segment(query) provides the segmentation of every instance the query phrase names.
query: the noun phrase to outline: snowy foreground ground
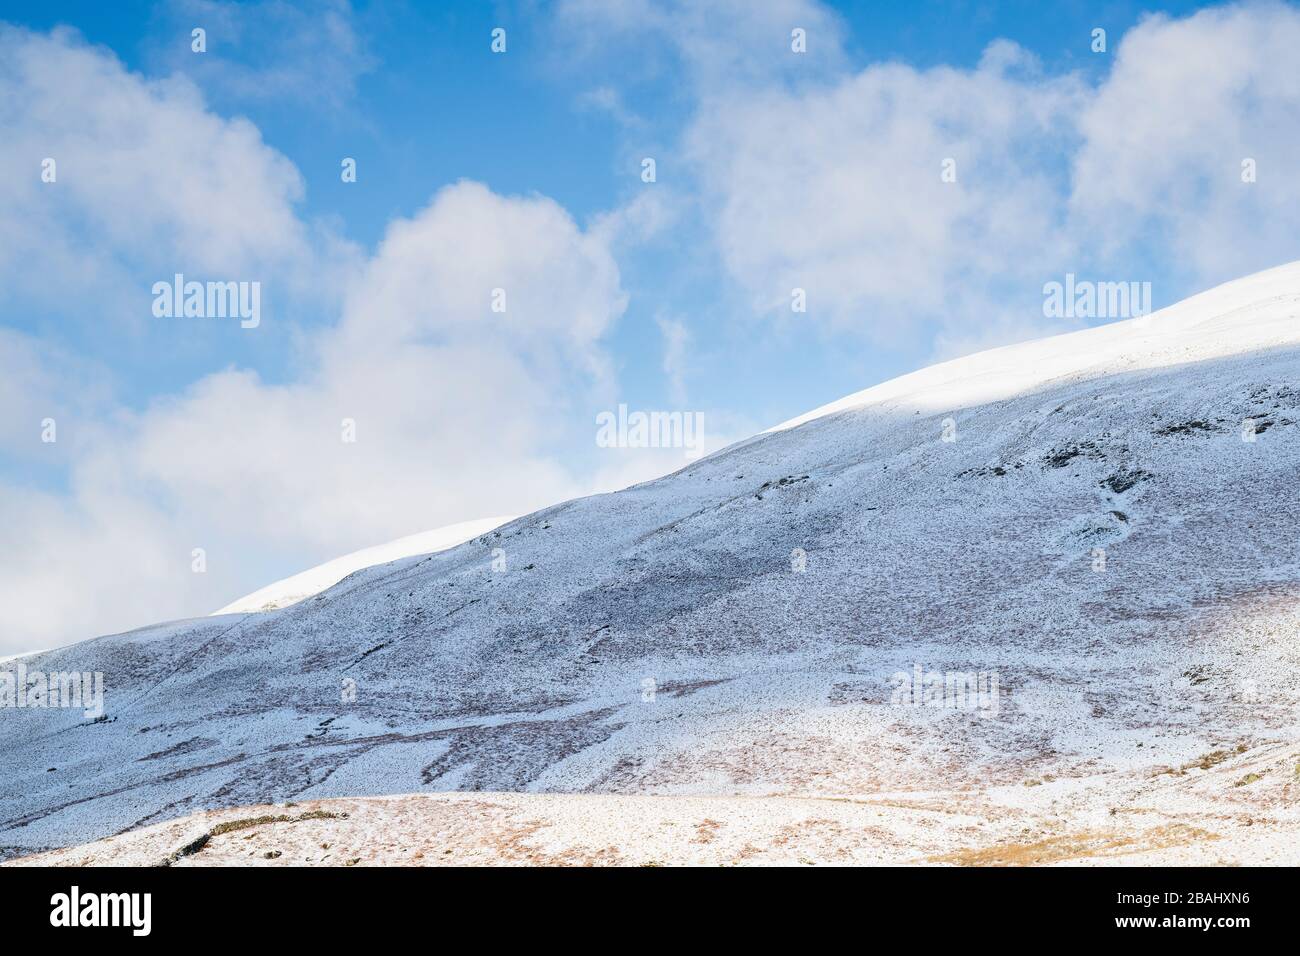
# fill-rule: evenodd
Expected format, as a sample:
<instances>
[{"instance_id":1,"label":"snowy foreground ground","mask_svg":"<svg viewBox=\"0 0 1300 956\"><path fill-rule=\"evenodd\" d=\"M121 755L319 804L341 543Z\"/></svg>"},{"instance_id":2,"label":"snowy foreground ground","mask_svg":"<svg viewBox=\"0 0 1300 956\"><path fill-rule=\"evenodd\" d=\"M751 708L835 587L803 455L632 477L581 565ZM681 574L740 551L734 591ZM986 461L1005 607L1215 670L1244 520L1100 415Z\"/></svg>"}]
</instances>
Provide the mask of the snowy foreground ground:
<instances>
[{"instance_id":1,"label":"snowy foreground ground","mask_svg":"<svg viewBox=\"0 0 1300 956\"><path fill-rule=\"evenodd\" d=\"M1186 779L1153 780L1143 774L1073 777L984 790L916 791L855 797L701 797L591 794L439 793L339 799L209 811L73 848L20 858L13 865L637 865L697 864L712 865L899 864L984 865L1297 865L1300 861L1300 825L1295 812L1297 794L1282 784L1296 757L1295 749L1272 747ZM1233 783L1252 772L1271 782L1246 791Z\"/></svg>"},{"instance_id":2,"label":"snowy foreground ground","mask_svg":"<svg viewBox=\"0 0 1300 956\"><path fill-rule=\"evenodd\" d=\"M291 607L159 625L25 658L29 669L105 672L106 718L90 724L76 711L0 708L0 852L11 857L54 849L57 862L208 863L1116 863L1300 862L1300 264L1234 282L1150 317L973 356L892 381L701 460L668 478L530 514L446 551L368 568ZM916 695L901 680L923 674Z\"/></svg>"}]
</instances>

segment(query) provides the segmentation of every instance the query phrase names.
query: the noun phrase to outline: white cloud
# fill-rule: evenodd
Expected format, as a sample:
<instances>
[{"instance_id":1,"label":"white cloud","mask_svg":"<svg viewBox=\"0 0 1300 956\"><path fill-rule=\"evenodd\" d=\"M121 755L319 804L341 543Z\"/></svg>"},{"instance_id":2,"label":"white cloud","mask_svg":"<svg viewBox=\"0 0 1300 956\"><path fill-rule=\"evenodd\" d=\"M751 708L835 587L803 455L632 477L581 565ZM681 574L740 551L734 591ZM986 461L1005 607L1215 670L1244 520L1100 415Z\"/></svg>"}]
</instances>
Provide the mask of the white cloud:
<instances>
[{"instance_id":1,"label":"white cloud","mask_svg":"<svg viewBox=\"0 0 1300 956\"><path fill-rule=\"evenodd\" d=\"M682 214L684 198L667 185L657 184L653 188L641 190L625 203L594 217L590 231L604 242L615 247L627 247L652 240L678 221Z\"/></svg>"},{"instance_id":2,"label":"white cloud","mask_svg":"<svg viewBox=\"0 0 1300 956\"><path fill-rule=\"evenodd\" d=\"M1154 281L1157 302L1168 302L1222 280L1300 257L1291 211L1300 197L1300 178L1289 174L1291 158L1300 152L1300 79L1289 62L1300 35L1300 11L1277 3L1208 9L1185 19L1148 17L1120 40L1107 78L1092 87L1079 74L1052 75L1009 40L993 42L973 69L881 63L848 74L838 67L806 72L766 61L762 52L775 22L820 9L793 4L744 22L729 3L671 7L630 2L608 7L572 0L561 21L576 25L575 48L596 56L633 30L650 31L688 66L695 108L681 142L695 172L698 199L727 273L751 309L775 319L864 336L886 347L930 341L938 354L1061 329L1040 315L1042 284L1069 271L1108 280ZM1241 183L1241 162L1249 156L1258 162L1258 183ZM806 290L808 316L791 314L791 290ZM944 159L956 161L957 183L944 183L939 174ZM828 14L826 36L836 38L835 18Z\"/></svg>"},{"instance_id":3,"label":"white cloud","mask_svg":"<svg viewBox=\"0 0 1300 956\"><path fill-rule=\"evenodd\" d=\"M668 382L669 399L675 405L680 406L686 404L686 375L688 371L688 360L691 343L691 335L689 330L681 320L662 316L656 320L663 339L663 353L662 367Z\"/></svg>"},{"instance_id":4,"label":"white cloud","mask_svg":"<svg viewBox=\"0 0 1300 956\"><path fill-rule=\"evenodd\" d=\"M625 307L616 265L604 246L582 231L558 205L543 198L506 198L468 181L445 189L419 215L393 223L378 250L348 294L341 323L315 341L313 372L291 386L266 385L247 372L232 371L203 380L181 398L151 410L141 423L137 445L125 454L146 480L160 482L192 511L248 523L282 544L306 543L326 555L482 514L522 513L582 490L582 482L558 462L562 450L586 430L581 402L608 386L606 363L597 341ZM356 443L342 442L340 424L345 417L356 422ZM504 289L506 312L491 312L493 289Z\"/></svg>"},{"instance_id":5,"label":"white cloud","mask_svg":"<svg viewBox=\"0 0 1300 956\"><path fill-rule=\"evenodd\" d=\"M687 136L687 146L716 216L715 235L726 267L762 312L790 314L791 289L805 289L809 315L838 327L860 329L884 340L925 320L962 323L980 319L996 286L1017 281L1029 289L1070 244L1057 230L1064 209L1063 180L1043 159L1043 142L1059 146L1069 135L1069 116L1082 91L1075 80L1046 78L1016 46L1001 42L990 47L977 68L916 70L901 64L875 65L832 85L793 92L775 89L745 96L729 94L709 99ZM956 182L942 181L944 160L955 160Z\"/></svg>"},{"instance_id":6,"label":"white cloud","mask_svg":"<svg viewBox=\"0 0 1300 956\"><path fill-rule=\"evenodd\" d=\"M1109 261L1123 265L1137 256L1143 267L1166 266L1192 287L1208 285L1300 257L1294 218L1300 183L1293 170L1300 151L1300 74L1294 67L1295 50L1300 46L1300 11L1279 3L1207 9L1180 21L1161 16L1147 18L1122 38L1111 72L1078 120L1084 143L1075 163L1073 206L1075 229L1092 237ZM1258 182L1246 185L1241 178L1243 158L1257 161Z\"/></svg>"},{"instance_id":7,"label":"white cloud","mask_svg":"<svg viewBox=\"0 0 1300 956\"><path fill-rule=\"evenodd\" d=\"M190 572L192 539L136 489L105 491L90 485L70 494L53 494L0 482L0 540L0 653L16 653L66 643L73 640L206 610L208 588L231 591L239 577L235 566L217 564L208 576Z\"/></svg>"},{"instance_id":8,"label":"white cloud","mask_svg":"<svg viewBox=\"0 0 1300 956\"><path fill-rule=\"evenodd\" d=\"M244 119L227 120L208 112L198 91L185 79L150 80L127 71L110 52L89 46L67 30L44 35L0 25L0 126L5 130L6 148L0 154L0 305L41 307L94 321L147 322L152 281L183 271L194 277L262 281L271 295L317 302L330 293L330 279L342 270L322 267L322 255L335 253L330 239L318 237L298 217L294 207L303 194L302 178L291 162L263 142L257 129ZM42 160L55 160L56 182L42 182Z\"/></svg>"},{"instance_id":9,"label":"white cloud","mask_svg":"<svg viewBox=\"0 0 1300 956\"><path fill-rule=\"evenodd\" d=\"M271 382L246 369L226 368L138 411L117 407L100 368L27 336L0 331L0 443L20 468L70 462L65 489L33 490L12 472L0 484L0 653L56 643L178 614L201 613L277 576L355 548L481 514L517 513L596 488L612 488L686 463L678 452L595 451L593 413L618 401L602 340L626 306L614 250L660 233L687 209L702 208L730 279L755 307L788 319L791 287L807 289L810 321L887 340L923 331L941 356L1052 330L1040 317L1041 283L1066 268L1160 268L1206 282L1300 255L1290 218L1300 181L1282 172L1300 146L1294 124L1300 83L1288 68L1300 16L1285 6L1252 6L1142 22L1115 47L1113 71L1095 91L1077 77L1044 75L1014 44L995 43L973 70L882 65L839 74L836 19L814 5L571 3L560 10L577 43L612 56L647 30L668 40L691 77L695 107L683 147L698 176L699 197L658 187L582 227L547 198L501 196L474 182L447 187L415 216L395 222L369 259L301 220L302 177L248 122L214 116L189 80L147 80L72 35L0 30L0 125L9 137L0 158L0 303L42 304L99 320L84 302L147 306L148 284L179 269L208 278L269 278L328 305L333 321L302 337L297 377ZM687 328L671 318L662 322L664 371L674 398L685 398ZM790 22L808 28L816 60L803 66L787 51ZM709 448L753 430L706 411ZM59 446L35 446L47 407L59 418ZM1259 183L1240 183L1240 158L1259 160ZM58 184L39 182L42 157L59 159ZM208 549L208 574L190 573L190 548ZM940 161L956 159L958 183L942 183ZM341 419L356 419L357 443L340 441ZM504 289L507 312L491 312L492 289Z\"/></svg>"},{"instance_id":10,"label":"white cloud","mask_svg":"<svg viewBox=\"0 0 1300 956\"><path fill-rule=\"evenodd\" d=\"M592 490L592 482L565 452L594 441L587 408L607 400L610 384L599 340L626 305L617 267L604 244L579 228L561 207L546 198L503 198L475 182L446 187L416 216L396 222L347 293L340 323L311 341L311 370L294 383L273 385L237 368L205 377L179 396L157 401L142 414L98 422L72 468L70 493L62 497L11 490L0 578L0 608L8 608L3 650L42 646L180 613L201 613L270 578L268 569L242 565L249 555L300 555L303 565L415 531L487 514L522 513ZM191 573L191 548L207 550L207 576ZM494 288L506 290L506 313L489 310ZM355 420L355 443L343 441L344 418Z\"/></svg>"},{"instance_id":11,"label":"white cloud","mask_svg":"<svg viewBox=\"0 0 1300 956\"><path fill-rule=\"evenodd\" d=\"M194 277L278 279L308 287L327 310L323 321L298 336L297 375L274 383L238 366L221 370L138 410L117 403L105 370L17 330L0 330L0 444L9 465L0 478L0 650L52 645L178 615L200 614L287 571L391 538L484 514L520 513L592 490L595 479L594 409L611 405L616 392L601 341L627 304L610 244L643 236L664 219L659 204L632 203L582 229L559 205L543 197L504 197L472 181L444 188L419 214L393 222L371 258L319 235L297 215L302 177L247 121L220 119L186 79L153 81L126 71L113 55L64 32L44 36L7 28L0 33L0 118L13 138L0 170L0 277L13 302L47 302L56 315L99 321L135 296L147 337L151 281L181 270ZM40 418L57 417L59 442L40 445ZM58 158L58 182L40 183L40 158ZM207 573L191 571L191 550L207 551ZM355 420L356 443L341 440L344 418ZM504 292L505 313L490 308L497 288Z\"/></svg>"},{"instance_id":12,"label":"white cloud","mask_svg":"<svg viewBox=\"0 0 1300 956\"><path fill-rule=\"evenodd\" d=\"M622 126L631 129L642 129L646 124L646 120L628 108L620 92L612 87L605 85L585 91L577 99L577 106L581 109L596 111L608 115Z\"/></svg>"},{"instance_id":13,"label":"white cloud","mask_svg":"<svg viewBox=\"0 0 1300 956\"><path fill-rule=\"evenodd\" d=\"M349 350L370 342L418 342L431 335L519 344L523 340L533 349L554 345L588 351L625 304L618 288L618 269L601 237L582 232L559 205L545 198L510 199L497 196L481 184L466 181L441 191L428 208L412 219L393 222L373 259L346 299L343 328ZM500 288L505 312L493 312L493 293Z\"/></svg>"},{"instance_id":14,"label":"white cloud","mask_svg":"<svg viewBox=\"0 0 1300 956\"><path fill-rule=\"evenodd\" d=\"M685 71L699 90L727 86L743 87L779 76L794 80L822 75L843 64L842 25L836 13L814 0L766 0L760 4L747 0L564 0L556 6L555 28L563 38L565 60L587 63L603 59L617 60L621 77L635 76L639 69L643 80L659 73ZM806 54L793 53L791 31L798 28L806 32ZM671 50L671 56L660 60L659 50ZM628 49L635 50L635 59L627 58Z\"/></svg>"},{"instance_id":15,"label":"white cloud","mask_svg":"<svg viewBox=\"0 0 1300 956\"><path fill-rule=\"evenodd\" d=\"M64 349L15 330L0 327L0 447L17 462L44 467L64 465L83 439L78 423L109 405L112 399L112 385L108 373L95 362L72 355ZM53 421L53 442L42 441L46 419Z\"/></svg>"},{"instance_id":16,"label":"white cloud","mask_svg":"<svg viewBox=\"0 0 1300 956\"><path fill-rule=\"evenodd\" d=\"M221 103L253 103L274 100L292 101L296 107L337 109L353 100L358 79L376 65L356 27L354 13L348 0L321 0L303 5L277 0L232 3L227 0L173 0L159 8L164 39L153 43L154 60L165 70L186 73ZM206 52L199 54L191 49L191 32L195 27L206 30Z\"/></svg>"}]
</instances>

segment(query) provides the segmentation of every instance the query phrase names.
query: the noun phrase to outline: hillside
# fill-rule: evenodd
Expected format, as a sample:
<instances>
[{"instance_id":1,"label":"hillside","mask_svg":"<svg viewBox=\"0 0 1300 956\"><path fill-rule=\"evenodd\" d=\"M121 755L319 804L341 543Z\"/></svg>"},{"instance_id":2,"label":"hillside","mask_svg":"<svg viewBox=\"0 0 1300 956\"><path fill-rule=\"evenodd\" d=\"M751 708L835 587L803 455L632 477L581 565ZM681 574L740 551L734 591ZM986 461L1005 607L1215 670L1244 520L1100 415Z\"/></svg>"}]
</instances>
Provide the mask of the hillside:
<instances>
[{"instance_id":1,"label":"hillside","mask_svg":"<svg viewBox=\"0 0 1300 956\"><path fill-rule=\"evenodd\" d=\"M331 587L349 575L369 567L442 551L485 533L513 519L505 516L461 522L429 531L406 536L391 542L353 552L273 583L222 607L214 614L225 614L277 610L299 602Z\"/></svg>"},{"instance_id":2,"label":"hillside","mask_svg":"<svg viewBox=\"0 0 1300 956\"><path fill-rule=\"evenodd\" d=\"M1239 280L1149 317L958 359L881 385L707 457L666 478L524 516L447 551L358 571L322 593L284 609L170 623L28 657L29 669L105 672L106 717L90 724L76 711L0 709L0 844L9 855L80 843L212 808L431 791L873 800L890 835L870 852L902 859L1032 838L1142 824L1252 832L1251 841L1292 846L1300 759L1300 522L1295 505L1300 446L1300 263ZM921 694L898 694L902 678L921 673ZM945 819L931 841L914 813ZM1036 814L1011 826L1027 799ZM950 707L924 705L930 688Z\"/></svg>"}]
</instances>

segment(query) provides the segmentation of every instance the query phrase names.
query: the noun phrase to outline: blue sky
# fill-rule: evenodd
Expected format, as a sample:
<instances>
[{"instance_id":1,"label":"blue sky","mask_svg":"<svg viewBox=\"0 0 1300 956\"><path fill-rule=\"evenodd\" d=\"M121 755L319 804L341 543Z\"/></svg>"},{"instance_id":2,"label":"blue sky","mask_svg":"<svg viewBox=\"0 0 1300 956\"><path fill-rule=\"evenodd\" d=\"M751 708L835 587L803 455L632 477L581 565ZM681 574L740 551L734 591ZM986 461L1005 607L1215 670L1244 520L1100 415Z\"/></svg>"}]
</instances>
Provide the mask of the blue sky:
<instances>
[{"instance_id":1,"label":"blue sky","mask_svg":"<svg viewBox=\"0 0 1300 956\"><path fill-rule=\"evenodd\" d=\"M694 99L682 89L674 53L659 50L654 74L625 70L622 58L566 69L546 7L476 2L355 4L349 19L365 54L355 79L355 94L342 102L306 103L294 96L261 99L231 94L216 82L205 84L209 62L189 53L188 23L204 20L200 5L190 14L168 14L164 3L0 4L5 20L40 30L71 24L90 42L108 47L130 69L153 77L179 70L195 78L217 111L250 117L270 145L290 159L304 176L306 191L299 209L304 218L336 218L344 235L372 249L392 219L413 214L442 186L470 177L504 194L538 193L553 198L581 222L615 207L641 188L638 166L625 155L624 134L611 115L583 104L591 88L627 84L629 104L652 125L651 138L669 149L690 119ZM1117 37L1147 10L1194 10L1196 4L858 3L827 4L842 16L849 65L898 60L918 67L975 65L989 42L1007 37L1039 56L1048 72L1083 71L1094 78L1104 73L1108 61L1089 52L1090 30L1101 24ZM767 348L750 336L719 336L718 351L694 384L701 401L730 405L764 426L914 366L928 358L929 344L922 340L884 353L849 340L802 354L781 341ZM626 270L643 280L616 335L630 401L662 403L654 314L665 309L685 315L716 308L712 324L721 326L739 307L711 289L716 263L693 269L709 251L699 242L684 256L677 247L646 249ZM215 353L206 348L174 370L154 368L127 383L138 399L186 383L196 370L233 358L275 377L284 373L285 351L260 348L250 354L242 337L231 335ZM238 47L213 30L208 55L257 67L276 55L274 38L242 38ZM357 157L362 172L355 185L339 182L338 157ZM508 28L508 55L493 56L487 38L496 25ZM661 156L661 182L676 186L686 175ZM743 348L762 374L735 369L735 348Z\"/></svg>"},{"instance_id":2,"label":"blue sky","mask_svg":"<svg viewBox=\"0 0 1300 956\"><path fill-rule=\"evenodd\" d=\"M1101 3L658 2L244 4L182 0L175 3L1 4L0 120L15 132L2 147L0 353L9 382L0 415L0 527L31 550L0 570L23 609L4 624L0 652L213 609L247 590L336 554L444 523L525 510L680 467L681 455L595 447L594 414L613 407L702 410L715 447L936 359L1085 325L1042 315L1042 285L1071 271L1100 280L1151 281L1157 308L1220 281L1296 258L1295 90L1286 43L1300 33L1294 6ZM196 279L260 280L265 294L262 326L152 318L149 287L179 270ZM474 304L498 283L521 291L522 313L494 329ZM341 450L332 431L355 407L362 439ZM56 600L70 578L92 582L74 602ZM41 158L59 159L58 182L39 182ZM38 443L46 415L60 422L58 443ZM209 554L209 572L191 573L191 544ZM940 162L955 157L958 183L940 184ZM807 54L789 50L793 27L808 30ZM340 181L341 158L357 159L357 183ZM1242 184L1241 161L1259 161L1259 182ZM793 287L806 288L808 312L790 312ZM207 52L190 51L193 27L207 30ZM508 31L505 54L489 49L495 27ZM657 162L655 183L640 180L645 156ZM1090 49L1095 27L1107 30L1107 51Z\"/></svg>"}]
</instances>

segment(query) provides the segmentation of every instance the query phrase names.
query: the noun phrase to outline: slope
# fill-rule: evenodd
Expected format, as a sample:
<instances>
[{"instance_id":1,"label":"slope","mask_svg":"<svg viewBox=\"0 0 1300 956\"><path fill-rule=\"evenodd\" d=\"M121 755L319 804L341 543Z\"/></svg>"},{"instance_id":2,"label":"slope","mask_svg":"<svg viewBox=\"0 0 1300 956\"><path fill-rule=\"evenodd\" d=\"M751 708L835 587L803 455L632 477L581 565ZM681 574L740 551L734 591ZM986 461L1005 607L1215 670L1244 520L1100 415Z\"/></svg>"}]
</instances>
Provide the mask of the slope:
<instances>
[{"instance_id":1,"label":"slope","mask_svg":"<svg viewBox=\"0 0 1300 956\"><path fill-rule=\"evenodd\" d=\"M1300 564L1294 481L1300 461L1300 264L1226 285L1147 318L969 357L898 379L719 452L655 482L563 504L516 520L448 551L359 571L329 590L283 610L162 625L36 655L29 668L104 671L109 708L97 724L72 711L1 709L0 843L11 853L76 843L209 808L346 796L453 790L658 795L830 797L943 792L977 803L1010 787L1063 782L1180 781L1219 754L1270 760L1264 782L1285 800L1292 782L1279 779L1297 742ZM1259 781L1205 794L1229 807ZM1057 812L1099 813L1095 799L1073 805L1064 791ZM899 690L920 672L920 694Z\"/></svg>"}]
</instances>

